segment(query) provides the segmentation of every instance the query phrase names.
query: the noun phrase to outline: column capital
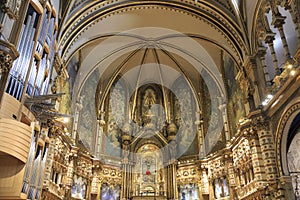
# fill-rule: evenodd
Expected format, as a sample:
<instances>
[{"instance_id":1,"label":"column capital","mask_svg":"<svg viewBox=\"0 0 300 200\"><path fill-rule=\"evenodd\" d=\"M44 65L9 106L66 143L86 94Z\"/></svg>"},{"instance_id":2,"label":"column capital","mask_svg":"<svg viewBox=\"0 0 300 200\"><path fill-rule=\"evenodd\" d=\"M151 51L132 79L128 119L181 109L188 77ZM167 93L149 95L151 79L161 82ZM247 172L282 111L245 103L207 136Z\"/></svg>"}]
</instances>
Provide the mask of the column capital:
<instances>
[{"instance_id":1,"label":"column capital","mask_svg":"<svg viewBox=\"0 0 300 200\"><path fill-rule=\"evenodd\" d=\"M279 12L277 13L276 13L273 15L272 24L275 28L282 28L285 23L285 21L286 17L281 15Z\"/></svg>"},{"instance_id":2,"label":"column capital","mask_svg":"<svg viewBox=\"0 0 300 200\"><path fill-rule=\"evenodd\" d=\"M264 37L263 37L266 44L267 42L268 45L273 44L274 39L275 41L275 36L276 34L270 31L268 31L264 33Z\"/></svg>"},{"instance_id":3,"label":"column capital","mask_svg":"<svg viewBox=\"0 0 300 200\"><path fill-rule=\"evenodd\" d=\"M265 117L259 116L261 117L259 117L252 119L252 127L255 128L253 129L258 131L261 130L269 130L269 124Z\"/></svg>"}]
</instances>

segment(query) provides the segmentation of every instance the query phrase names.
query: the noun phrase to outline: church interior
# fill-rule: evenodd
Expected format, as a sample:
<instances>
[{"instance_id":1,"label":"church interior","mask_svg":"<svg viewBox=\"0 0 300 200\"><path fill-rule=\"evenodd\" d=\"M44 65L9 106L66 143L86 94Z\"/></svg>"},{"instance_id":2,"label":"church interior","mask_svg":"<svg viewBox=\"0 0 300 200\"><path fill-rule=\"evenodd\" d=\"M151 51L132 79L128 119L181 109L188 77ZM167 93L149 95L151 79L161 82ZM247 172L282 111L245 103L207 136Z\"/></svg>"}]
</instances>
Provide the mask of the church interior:
<instances>
[{"instance_id":1,"label":"church interior","mask_svg":"<svg viewBox=\"0 0 300 200\"><path fill-rule=\"evenodd\" d=\"M96 200L262 200L300 200L300 0L85 0L1 0L0 12L0 199L47 200L73 200L77 199Z\"/></svg>"}]
</instances>

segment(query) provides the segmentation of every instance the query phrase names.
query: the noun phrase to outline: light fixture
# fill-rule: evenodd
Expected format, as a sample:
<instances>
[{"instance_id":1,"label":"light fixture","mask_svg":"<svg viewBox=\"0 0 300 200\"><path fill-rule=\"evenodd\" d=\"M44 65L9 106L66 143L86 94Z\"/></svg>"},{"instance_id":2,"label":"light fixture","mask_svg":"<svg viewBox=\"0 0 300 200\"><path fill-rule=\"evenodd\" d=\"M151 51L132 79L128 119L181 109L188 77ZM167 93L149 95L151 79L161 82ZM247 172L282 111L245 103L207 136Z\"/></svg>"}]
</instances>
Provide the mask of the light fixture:
<instances>
[{"instance_id":1,"label":"light fixture","mask_svg":"<svg viewBox=\"0 0 300 200\"><path fill-rule=\"evenodd\" d=\"M290 75L293 76L297 73L296 72L295 70L291 70Z\"/></svg>"},{"instance_id":2,"label":"light fixture","mask_svg":"<svg viewBox=\"0 0 300 200\"><path fill-rule=\"evenodd\" d=\"M64 123L68 123L70 119L68 118L70 117L64 117L63 120Z\"/></svg>"},{"instance_id":3,"label":"light fixture","mask_svg":"<svg viewBox=\"0 0 300 200\"><path fill-rule=\"evenodd\" d=\"M288 69L292 69L293 67L293 65L292 64L288 64L287 67Z\"/></svg>"},{"instance_id":4,"label":"light fixture","mask_svg":"<svg viewBox=\"0 0 300 200\"><path fill-rule=\"evenodd\" d=\"M263 106L269 105L267 104L272 100L273 96L272 94L268 94L266 98L262 103Z\"/></svg>"}]
</instances>

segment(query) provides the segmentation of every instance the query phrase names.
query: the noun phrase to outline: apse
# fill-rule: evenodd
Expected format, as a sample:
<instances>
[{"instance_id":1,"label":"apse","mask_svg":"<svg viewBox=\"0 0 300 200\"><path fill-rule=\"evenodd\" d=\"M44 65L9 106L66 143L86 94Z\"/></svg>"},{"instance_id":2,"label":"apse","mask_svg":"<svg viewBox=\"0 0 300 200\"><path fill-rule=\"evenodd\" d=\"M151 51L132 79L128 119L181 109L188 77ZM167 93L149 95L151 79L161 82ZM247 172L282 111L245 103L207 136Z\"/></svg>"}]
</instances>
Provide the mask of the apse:
<instances>
[{"instance_id":1,"label":"apse","mask_svg":"<svg viewBox=\"0 0 300 200\"><path fill-rule=\"evenodd\" d=\"M226 73L230 74L235 68L234 62L228 54L220 52L220 58L224 59L224 66L217 66L216 59L199 42L188 36L169 29L143 28L122 33L108 39L98 41L90 50L79 68L79 72L86 67L90 69L86 76L76 80L73 86L81 88L77 94L75 90L72 96L83 104L78 119L78 137L82 144L94 155L105 162L120 164L125 150L133 158L137 153L135 148L145 141L157 144L164 153L164 160L171 160L172 156L178 158L203 157L224 146L230 137L227 119L227 113L225 105L227 101L227 94L221 73L224 67ZM230 84L233 98L237 98L238 85L236 85L234 75L226 83ZM99 56L94 66L87 66L90 55ZM124 150L124 135L129 135L129 149ZM236 112L242 112L242 105L236 108ZM239 117L242 113L236 113L235 116ZM177 144L175 146L169 145L173 143Z\"/></svg>"}]
</instances>

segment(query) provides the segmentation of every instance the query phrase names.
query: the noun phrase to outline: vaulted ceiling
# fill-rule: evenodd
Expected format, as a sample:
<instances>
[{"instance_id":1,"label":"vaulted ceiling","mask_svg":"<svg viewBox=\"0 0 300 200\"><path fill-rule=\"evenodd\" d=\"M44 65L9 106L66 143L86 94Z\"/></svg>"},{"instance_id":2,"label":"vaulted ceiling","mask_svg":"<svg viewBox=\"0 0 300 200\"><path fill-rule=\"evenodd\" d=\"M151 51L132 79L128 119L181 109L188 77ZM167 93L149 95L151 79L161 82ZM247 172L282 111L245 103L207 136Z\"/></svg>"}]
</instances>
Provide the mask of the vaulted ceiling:
<instances>
[{"instance_id":1,"label":"vaulted ceiling","mask_svg":"<svg viewBox=\"0 0 300 200\"><path fill-rule=\"evenodd\" d=\"M79 72L80 76L76 80L75 90L80 90L83 84L90 73L109 57L113 60L118 59L121 55L112 55L115 50L120 47L113 46L108 44L107 40L113 37L122 44L133 42L133 38L145 41L154 39L157 43L160 37L167 38L171 35L181 34L196 41L199 45L213 62L215 66L219 66L220 62L220 52L225 51L230 55L238 66L242 66L244 62L245 57L250 54L251 50L249 43L249 33L251 28L246 28L246 23L245 18L252 18L252 16L246 16L242 14L243 10L247 5L247 10L252 10L253 15L258 2L254 1L244 3L238 0L197 1L191 0L184 1L180 0L160 1L156 0L148 1L82 1L78 0L69 2L65 7L65 12L61 21L58 47L62 60L66 65L70 59L80 51L83 60ZM151 34L145 35L143 31L152 26ZM200 60L205 67L211 65L204 60ZM186 55L193 51L186 48Z\"/></svg>"},{"instance_id":2,"label":"vaulted ceiling","mask_svg":"<svg viewBox=\"0 0 300 200\"><path fill-rule=\"evenodd\" d=\"M115 1L71 1L66 7L64 16L61 20L58 44L58 50L64 66L68 67L71 60L76 57L78 64L78 70L72 92L73 100L77 100L83 97L88 107L82 110L92 110L89 114L92 120L96 120L103 109L101 107L114 82L121 76L133 91L142 78L145 83L149 80L167 87L172 85L179 76L184 76L193 92L196 101L201 102L201 80L208 86L210 99L218 99L217 103L211 106L218 110L224 103L227 96L225 86L227 82L224 72L224 55L230 57L233 62L229 67L236 68L231 71L234 80L237 72L242 69L248 55L251 55L251 33L255 23L254 18L259 1L225 0L198 0L173 0L165 1L155 0L147 1L117 0ZM88 136L92 130L86 130ZM87 138L83 133L82 138Z\"/></svg>"}]
</instances>

